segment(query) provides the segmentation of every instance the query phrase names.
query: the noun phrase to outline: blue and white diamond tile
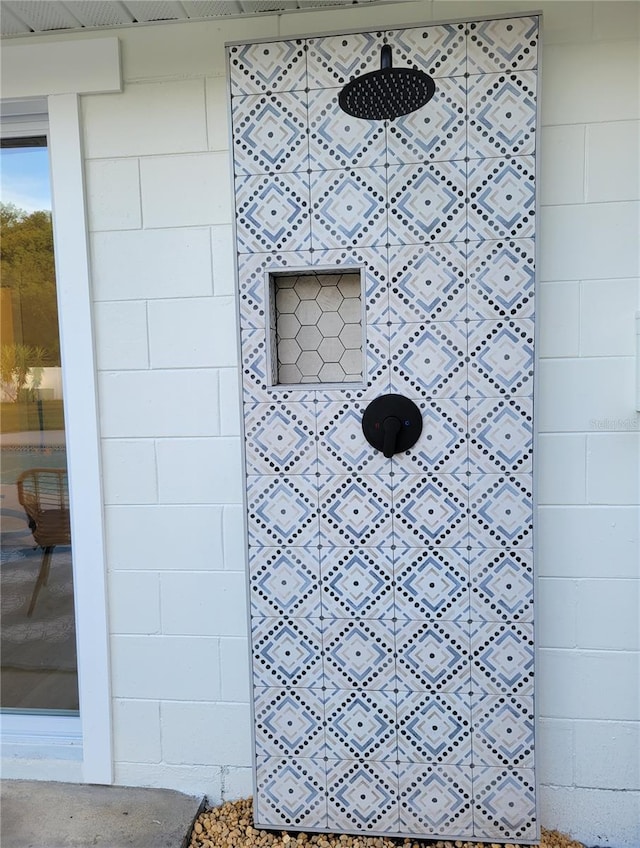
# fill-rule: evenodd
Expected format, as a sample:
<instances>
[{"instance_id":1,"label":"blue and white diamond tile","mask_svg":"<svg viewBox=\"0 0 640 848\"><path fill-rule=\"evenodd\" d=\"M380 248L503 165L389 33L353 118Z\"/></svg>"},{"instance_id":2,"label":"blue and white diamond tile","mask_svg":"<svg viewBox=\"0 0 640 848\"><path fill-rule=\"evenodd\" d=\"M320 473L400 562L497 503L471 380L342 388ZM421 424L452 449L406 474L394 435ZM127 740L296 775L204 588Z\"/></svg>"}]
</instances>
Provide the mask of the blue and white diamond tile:
<instances>
[{"instance_id":1,"label":"blue and white diamond tile","mask_svg":"<svg viewBox=\"0 0 640 848\"><path fill-rule=\"evenodd\" d=\"M369 167L346 170L316 171L310 174L312 244L314 251L342 247L384 245L386 241L387 216L386 207L386 176L384 168Z\"/></svg>"},{"instance_id":2,"label":"blue and white diamond tile","mask_svg":"<svg viewBox=\"0 0 640 848\"><path fill-rule=\"evenodd\" d=\"M325 401L317 405L318 461L318 470L321 475L356 473L372 474L391 473L391 460L385 458L382 452L375 450L364 437L362 429L362 418L368 403L357 401L333 402Z\"/></svg>"},{"instance_id":3,"label":"blue and white diamond tile","mask_svg":"<svg viewBox=\"0 0 640 848\"><path fill-rule=\"evenodd\" d=\"M513 840L526 841L536 841L539 837L539 830L536 818L535 778L533 769L514 768L484 767L473 770L474 816L474 834L484 839L490 838L500 842Z\"/></svg>"},{"instance_id":4,"label":"blue and white diamond tile","mask_svg":"<svg viewBox=\"0 0 640 848\"><path fill-rule=\"evenodd\" d=\"M464 78L438 78L434 96L427 107L390 121L387 132L387 156L390 165L406 164L433 161L462 160L466 155L466 125L465 116L466 94Z\"/></svg>"},{"instance_id":5,"label":"blue and white diamond tile","mask_svg":"<svg viewBox=\"0 0 640 848\"><path fill-rule=\"evenodd\" d=\"M264 329L269 321L267 314L268 305L267 284L268 269L272 257L267 254L238 254L239 315L241 329Z\"/></svg>"},{"instance_id":6,"label":"blue and white diamond tile","mask_svg":"<svg viewBox=\"0 0 640 848\"><path fill-rule=\"evenodd\" d=\"M467 325L463 322L437 322L433 323L413 323L393 324L390 329L391 371L391 391L403 394L415 400L421 398L466 397L467 367L465 360L467 353Z\"/></svg>"},{"instance_id":7,"label":"blue and white diamond tile","mask_svg":"<svg viewBox=\"0 0 640 848\"><path fill-rule=\"evenodd\" d=\"M467 46L467 70L468 74L489 73L513 70L529 70L537 67L539 19L536 15L474 22L468 25L469 32Z\"/></svg>"},{"instance_id":8,"label":"blue and white diamond tile","mask_svg":"<svg viewBox=\"0 0 640 848\"><path fill-rule=\"evenodd\" d=\"M422 433L415 445L403 453L395 455L392 460L393 470L402 474L439 473L465 474L468 469L467 444L467 403L464 398L429 399L416 402L423 420Z\"/></svg>"},{"instance_id":9,"label":"blue and white diamond tile","mask_svg":"<svg viewBox=\"0 0 640 848\"><path fill-rule=\"evenodd\" d=\"M470 243L468 255L468 318L472 320L485 318L526 317L534 317L534 292L535 264L534 243L533 239L517 239L515 240L493 240Z\"/></svg>"},{"instance_id":10,"label":"blue and white diamond tile","mask_svg":"<svg viewBox=\"0 0 640 848\"><path fill-rule=\"evenodd\" d=\"M469 405L468 425L469 441L469 469L471 473L530 472L532 467L533 434L532 429L533 399L529 397L474 399Z\"/></svg>"},{"instance_id":11,"label":"blue and white diamond tile","mask_svg":"<svg viewBox=\"0 0 640 848\"><path fill-rule=\"evenodd\" d=\"M320 573L317 549L309 547L279 548L255 547L249 549L249 566L252 615L258 617L286 616L291 617L319 617L322 613L320 589Z\"/></svg>"},{"instance_id":12,"label":"blue and white diamond tile","mask_svg":"<svg viewBox=\"0 0 640 848\"><path fill-rule=\"evenodd\" d=\"M466 163L462 161L444 161L433 163L391 166L388 170L388 240L390 244L421 244L427 242L439 242L462 241L466 236Z\"/></svg>"},{"instance_id":13,"label":"blue and white diamond tile","mask_svg":"<svg viewBox=\"0 0 640 848\"><path fill-rule=\"evenodd\" d=\"M392 530L392 520L391 516L392 496L391 477L387 475L354 475L343 475L320 476L318 480L319 490L320 536L323 545L334 546L375 546L387 544Z\"/></svg>"},{"instance_id":14,"label":"blue and white diamond tile","mask_svg":"<svg viewBox=\"0 0 640 848\"><path fill-rule=\"evenodd\" d=\"M392 691L396 688L396 678L394 636L394 626L392 620L376 619L365 619L361 620L340 618L341 619L324 619L323 624L323 665L324 681L327 689L387 690Z\"/></svg>"},{"instance_id":15,"label":"blue and white diamond tile","mask_svg":"<svg viewBox=\"0 0 640 848\"><path fill-rule=\"evenodd\" d=\"M394 569L393 552L391 548L383 547L349 548L330 548L322 547L320 561L323 616L331 618L369 618L390 619L394 618Z\"/></svg>"},{"instance_id":16,"label":"blue and white diamond tile","mask_svg":"<svg viewBox=\"0 0 640 848\"><path fill-rule=\"evenodd\" d=\"M384 166L386 162L385 137L385 124L380 121L365 121L351 116L342 111L338 103L339 88L311 90L309 94L309 166L312 171L365 167L370 166Z\"/></svg>"},{"instance_id":17,"label":"blue and white diamond tile","mask_svg":"<svg viewBox=\"0 0 640 848\"><path fill-rule=\"evenodd\" d=\"M380 33L356 33L307 39L307 67L307 81L309 89L341 88L354 77L378 69L380 65L380 51L383 43Z\"/></svg>"},{"instance_id":18,"label":"blue and white diamond tile","mask_svg":"<svg viewBox=\"0 0 640 848\"><path fill-rule=\"evenodd\" d=\"M532 492L532 479L530 474L481 474L469 476L469 543L472 547L491 548L503 547L510 548L530 548L532 541L533 507Z\"/></svg>"},{"instance_id":19,"label":"blue and white diamond tile","mask_svg":"<svg viewBox=\"0 0 640 848\"><path fill-rule=\"evenodd\" d=\"M468 326L468 396L473 397L533 396L534 330L533 319L524 318L519 320L486 321L470 322Z\"/></svg>"},{"instance_id":20,"label":"blue and white diamond tile","mask_svg":"<svg viewBox=\"0 0 640 848\"><path fill-rule=\"evenodd\" d=\"M306 97L299 92L283 92L276 94L254 95L234 98L232 115L234 154L234 171L237 176L265 174L306 170L308 166L307 113Z\"/></svg>"},{"instance_id":21,"label":"blue and white diamond tile","mask_svg":"<svg viewBox=\"0 0 640 848\"><path fill-rule=\"evenodd\" d=\"M436 242L428 244L394 247L389 250L389 309L391 323L447 321L462 320L466 319L465 245L452 242Z\"/></svg>"},{"instance_id":22,"label":"blue and white diamond tile","mask_svg":"<svg viewBox=\"0 0 640 848\"><path fill-rule=\"evenodd\" d=\"M535 230L535 161L533 156L519 156L506 159L478 159L469 161L467 185L468 200L467 213L467 237L472 241L491 239L520 238L534 237Z\"/></svg>"},{"instance_id":23,"label":"blue and white diamond tile","mask_svg":"<svg viewBox=\"0 0 640 848\"><path fill-rule=\"evenodd\" d=\"M394 691L371 691L350 689L327 692L325 711L326 721L326 747L328 760L362 760L375 761L384 760L395 761L397 757L396 726L396 697Z\"/></svg>"},{"instance_id":24,"label":"blue and white diamond tile","mask_svg":"<svg viewBox=\"0 0 640 848\"><path fill-rule=\"evenodd\" d=\"M310 203L308 173L283 173L268 175L241 177L236 180L236 228L238 249L239 253L251 253L305 250L311 248Z\"/></svg>"},{"instance_id":25,"label":"blue and white diamond tile","mask_svg":"<svg viewBox=\"0 0 640 848\"><path fill-rule=\"evenodd\" d=\"M399 695L398 702L404 697L403 692L463 693L469 691L470 681L470 651L469 626L466 622L398 620L395 627L395 641L397 656L396 665Z\"/></svg>"},{"instance_id":26,"label":"blue and white diamond tile","mask_svg":"<svg viewBox=\"0 0 640 848\"><path fill-rule=\"evenodd\" d=\"M305 89L306 71L306 61L303 41L294 40L231 46L229 50L229 59L232 96L244 94L254 94L266 92L301 90Z\"/></svg>"},{"instance_id":27,"label":"blue and white diamond tile","mask_svg":"<svg viewBox=\"0 0 640 848\"><path fill-rule=\"evenodd\" d=\"M253 680L255 687L275 687L279 686L309 688L322 686L322 634L319 620L304 618L253 618L252 625Z\"/></svg>"},{"instance_id":28,"label":"blue and white diamond tile","mask_svg":"<svg viewBox=\"0 0 640 848\"><path fill-rule=\"evenodd\" d=\"M393 50L393 65L414 67L425 72L439 81L444 77L463 76L466 70L466 48L465 25L461 23L420 27L415 27L385 32L386 38Z\"/></svg>"},{"instance_id":29,"label":"blue and white diamond tile","mask_svg":"<svg viewBox=\"0 0 640 848\"><path fill-rule=\"evenodd\" d=\"M478 549L472 548L470 554L471 602L471 619L475 621L495 621L524 622L533 620L533 558L531 549L522 548L511 551L500 549Z\"/></svg>"},{"instance_id":30,"label":"blue and white diamond tile","mask_svg":"<svg viewBox=\"0 0 640 848\"><path fill-rule=\"evenodd\" d=\"M535 153L536 111L536 93L537 75L533 70L513 73L485 74L470 77L468 83L468 114L467 155L472 159L489 157L530 154Z\"/></svg>"},{"instance_id":31,"label":"blue and white diamond tile","mask_svg":"<svg viewBox=\"0 0 640 848\"><path fill-rule=\"evenodd\" d=\"M398 698L398 758L400 762L430 764L443 763L462 765L469 765L472 759L472 731L471 712L468 694L433 694L421 692L401 692Z\"/></svg>"},{"instance_id":32,"label":"blue and white diamond tile","mask_svg":"<svg viewBox=\"0 0 640 848\"><path fill-rule=\"evenodd\" d=\"M473 834L472 805L472 770L467 766L409 764L399 768L400 796L400 828L403 833L436 838L447 837L465 839Z\"/></svg>"},{"instance_id":33,"label":"blue and white diamond tile","mask_svg":"<svg viewBox=\"0 0 640 848\"><path fill-rule=\"evenodd\" d=\"M469 620L469 569L465 551L448 548L396 548L394 567L396 588L395 593L395 617L399 619L420 620Z\"/></svg>"},{"instance_id":34,"label":"blue and white diamond tile","mask_svg":"<svg viewBox=\"0 0 640 848\"><path fill-rule=\"evenodd\" d=\"M372 761L343 760L327 762L327 791L328 825L331 830L381 833L397 832L399 823L398 812L398 786L396 764L392 763Z\"/></svg>"},{"instance_id":35,"label":"blue and white diamond tile","mask_svg":"<svg viewBox=\"0 0 640 848\"><path fill-rule=\"evenodd\" d=\"M273 826L457 838L536 839L533 771L532 495L531 491L534 243L534 179L537 16L504 20L233 47L229 49L239 249L239 292L246 435L250 585L254 666L257 773L256 823ZM269 294L269 274L284 268L361 268L366 316L363 380L348 387L278 387L275 300ZM347 79L379 67L381 43L391 43L395 64L419 67L436 78L436 95L425 109L389 123L355 122L339 110L336 97ZM425 428L411 451L388 461L362 439L361 417L368 400L393 390L418 401Z\"/></svg>"},{"instance_id":36,"label":"blue and white diamond tile","mask_svg":"<svg viewBox=\"0 0 640 848\"><path fill-rule=\"evenodd\" d=\"M315 414L315 407L311 404L295 403L275 403L246 406L244 411L245 425L245 446L246 470L248 475L291 474L298 475L315 474L317 466L317 456Z\"/></svg>"},{"instance_id":37,"label":"blue and white diamond tile","mask_svg":"<svg viewBox=\"0 0 640 848\"><path fill-rule=\"evenodd\" d=\"M471 683L475 694L490 694L533 695L534 655L533 625L528 623L511 623L477 622L471 624Z\"/></svg>"},{"instance_id":38,"label":"blue and white diamond tile","mask_svg":"<svg viewBox=\"0 0 640 848\"><path fill-rule=\"evenodd\" d=\"M533 696L517 696L507 695L487 695L474 699L472 709L474 734L473 741L473 757L475 765L499 766L533 768L534 724Z\"/></svg>"},{"instance_id":39,"label":"blue and white diamond tile","mask_svg":"<svg viewBox=\"0 0 640 848\"><path fill-rule=\"evenodd\" d=\"M243 380L243 399L245 403L268 402L271 398L268 388L271 382L271 376L268 372L267 363L266 329L249 329L241 331L241 349Z\"/></svg>"},{"instance_id":40,"label":"blue and white diamond tile","mask_svg":"<svg viewBox=\"0 0 640 848\"><path fill-rule=\"evenodd\" d=\"M389 279L386 249L376 248L356 248L351 249L353 260L363 268L365 309L367 323L379 323L388 321L388 283Z\"/></svg>"},{"instance_id":41,"label":"blue and white diamond tile","mask_svg":"<svg viewBox=\"0 0 640 848\"><path fill-rule=\"evenodd\" d=\"M254 821L257 826L271 827L280 826L284 828L326 828L326 770L324 760L294 757L286 757L258 757L256 763L256 798L254 804Z\"/></svg>"},{"instance_id":42,"label":"blue and white diamond tile","mask_svg":"<svg viewBox=\"0 0 640 848\"><path fill-rule=\"evenodd\" d=\"M468 489L466 477L449 474L411 475L398 478L394 484L393 497L393 527L395 544L408 547L428 546L439 547L456 547L466 544L468 532L467 507L468 501Z\"/></svg>"},{"instance_id":43,"label":"blue and white diamond tile","mask_svg":"<svg viewBox=\"0 0 640 848\"><path fill-rule=\"evenodd\" d=\"M256 687L254 691L255 742L257 756L323 757L325 752L324 735L324 711L323 694L321 689L280 687Z\"/></svg>"},{"instance_id":44,"label":"blue and white diamond tile","mask_svg":"<svg viewBox=\"0 0 640 848\"><path fill-rule=\"evenodd\" d=\"M247 478L247 495L249 544L253 546L294 546L317 545L319 528L318 519L318 493L316 479L303 476L259 476Z\"/></svg>"}]
</instances>

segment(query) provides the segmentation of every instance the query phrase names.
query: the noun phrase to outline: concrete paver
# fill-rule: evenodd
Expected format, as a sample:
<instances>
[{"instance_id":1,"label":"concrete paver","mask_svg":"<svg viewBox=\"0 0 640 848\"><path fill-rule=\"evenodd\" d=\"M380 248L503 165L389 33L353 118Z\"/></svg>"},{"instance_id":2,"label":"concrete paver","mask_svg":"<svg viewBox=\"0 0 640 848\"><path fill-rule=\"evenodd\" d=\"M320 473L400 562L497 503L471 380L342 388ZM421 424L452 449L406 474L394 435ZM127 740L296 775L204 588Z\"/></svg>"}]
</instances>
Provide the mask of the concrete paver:
<instances>
[{"instance_id":1,"label":"concrete paver","mask_svg":"<svg viewBox=\"0 0 640 848\"><path fill-rule=\"evenodd\" d=\"M186 795L172 790L17 780L2 780L1 788L0 848L154 848L185 848L194 820L203 806L204 798Z\"/></svg>"}]
</instances>

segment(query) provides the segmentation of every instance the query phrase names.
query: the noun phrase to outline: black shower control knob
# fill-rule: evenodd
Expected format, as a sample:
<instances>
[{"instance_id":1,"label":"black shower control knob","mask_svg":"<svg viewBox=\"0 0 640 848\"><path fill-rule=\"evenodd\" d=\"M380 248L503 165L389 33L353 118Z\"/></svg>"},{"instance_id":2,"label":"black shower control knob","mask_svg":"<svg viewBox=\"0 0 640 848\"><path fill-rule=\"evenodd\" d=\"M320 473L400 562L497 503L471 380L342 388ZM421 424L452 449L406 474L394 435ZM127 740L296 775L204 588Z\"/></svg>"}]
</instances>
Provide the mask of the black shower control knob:
<instances>
[{"instance_id":1,"label":"black shower control knob","mask_svg":"<svg viewBox=\"0 0 640 848\"><path fill-rule=\"evenodd\" d=\"M391 458L396 452L397 438L402 429L403 424L398 417L390 416L383 420L383 453L386 458Z\"/></svg>"},{"instance_id":2,"label":"black shower control knob","mask_svg":"<svg viewBox=\"0 0 640 848\"><path fill-rule=\"evenodd\" d=\"M362 421L363 432L368 442L375 448L383 452L385 457L389 458L395 454L409 449L416 443L422 432L422 417L419 409L413 401L401 395L389 394L378 397L370 403L364 413Z\"/></svg>"}]
</instances>

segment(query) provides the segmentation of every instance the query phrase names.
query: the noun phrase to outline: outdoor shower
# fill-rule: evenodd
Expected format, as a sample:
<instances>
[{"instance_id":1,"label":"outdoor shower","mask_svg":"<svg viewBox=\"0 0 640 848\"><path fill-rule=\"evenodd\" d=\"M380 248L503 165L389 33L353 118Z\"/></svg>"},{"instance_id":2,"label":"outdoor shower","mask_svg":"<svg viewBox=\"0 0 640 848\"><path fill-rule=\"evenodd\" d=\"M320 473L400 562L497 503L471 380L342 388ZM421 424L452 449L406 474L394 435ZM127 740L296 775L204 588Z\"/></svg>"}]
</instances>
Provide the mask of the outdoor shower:
<instances>
[{"instance_id":1,"label":"outdoor shower","mask_svg":"<svg viewBox=\"0 0 640 848\"><path fill-rule=\"evenodd\" d=\"M435 92L435 84L432 78L424 72L414 68L394 68L392 64L392 53L390 45L386 44L381 47L381 69L353 78L340 92L338 100L341 109L354 117L373 120L393 119L416 111L430 101Z\"/></svg>"},{"instance_id":2,"label":"outdoor shower","mask_svg":"<svg viewBox=\"0 0 640 848\"><path fill-rule=\"evenodd\" d=\"M229 45L244 436L246 533L252 667L254 825L266 829L532 844L538 837L534 756L533 513L532 470L538 15L528 15Z\"/></svg>"}]
</instances>

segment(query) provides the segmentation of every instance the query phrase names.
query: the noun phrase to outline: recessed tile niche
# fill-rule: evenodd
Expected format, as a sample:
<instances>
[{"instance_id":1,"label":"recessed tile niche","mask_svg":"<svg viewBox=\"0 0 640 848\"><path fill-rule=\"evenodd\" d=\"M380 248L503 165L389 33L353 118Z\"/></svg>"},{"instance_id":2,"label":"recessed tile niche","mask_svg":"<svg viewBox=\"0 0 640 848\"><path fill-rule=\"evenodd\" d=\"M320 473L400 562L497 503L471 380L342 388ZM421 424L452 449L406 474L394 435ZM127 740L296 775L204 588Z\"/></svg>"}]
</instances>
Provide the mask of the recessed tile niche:
<instances>
[{"instance_id":1,"label":"recessed tile niche","mask_svg":"<svg viewBox=\"0 0 640 848\"><path fill-rule=\"evenodd\" d=\"M360 383L363 378L363 336L361 278L360 271L332 269L329 273L320 271L274 274L270 276L271 317L272 327L275 331L275 347L272 351L274 384L327 383Z\"/></svg>"}]
</instances>

